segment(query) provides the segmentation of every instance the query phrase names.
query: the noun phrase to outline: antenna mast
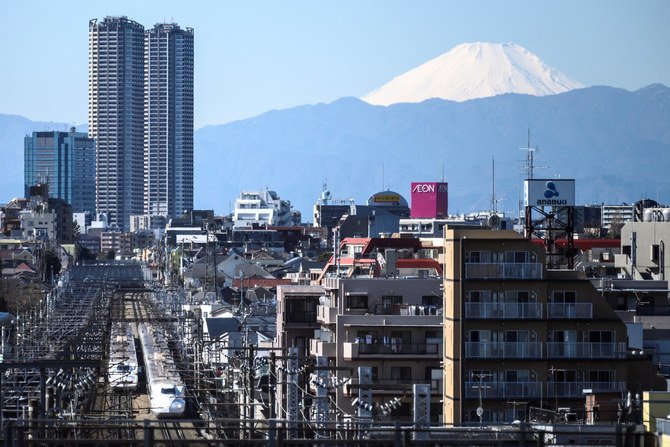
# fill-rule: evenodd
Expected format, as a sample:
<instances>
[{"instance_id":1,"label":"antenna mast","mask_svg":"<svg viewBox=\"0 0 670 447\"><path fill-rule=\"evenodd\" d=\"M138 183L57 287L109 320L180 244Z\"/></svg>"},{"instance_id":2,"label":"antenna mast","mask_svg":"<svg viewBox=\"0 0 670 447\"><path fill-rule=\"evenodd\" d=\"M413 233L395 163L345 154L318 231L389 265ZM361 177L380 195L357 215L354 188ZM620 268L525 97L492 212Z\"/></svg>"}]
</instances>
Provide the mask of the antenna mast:
<instances>
[{"instance_id":1,"label":"antenna mast","mask_svg":"<svg viewBox=\"0 0 670 447\"><path fill-rule=\"evenodd\" d=\"M497 200L495 194L495 159L496 158L492 157L492 188L491 205L491 209L494 215L497 213Z\"/></svg>"}]
</instances>

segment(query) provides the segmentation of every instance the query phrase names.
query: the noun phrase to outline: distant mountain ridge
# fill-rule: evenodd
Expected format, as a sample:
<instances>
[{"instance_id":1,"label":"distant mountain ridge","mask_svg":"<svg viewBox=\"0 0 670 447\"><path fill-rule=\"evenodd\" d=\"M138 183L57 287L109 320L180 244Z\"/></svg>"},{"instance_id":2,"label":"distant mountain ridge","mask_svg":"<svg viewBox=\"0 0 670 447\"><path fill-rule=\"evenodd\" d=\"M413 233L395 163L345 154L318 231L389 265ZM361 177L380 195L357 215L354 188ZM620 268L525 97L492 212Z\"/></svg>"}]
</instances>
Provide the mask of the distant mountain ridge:
<instances>
[{"instance_id":1,"label":"distant mountain ridge","mask_svg":"<svg viewBox=\"0 0 670 447\"><path fill-rule=\"evenodd\" d=\"M308 219L325 177L334 198L355 198L359 204L376 192L387 188L401 193L409 200L409 182L440 180L444 169L445 180L449 182L450 213L489 209L491 193L491 158L496 157L496 196L501 198L500 209L517 212L521 182L520 167L526 153L517 149L526 146L527 130L531 128L532 146L540 146L535 164L548 168L535 170L536 178L559 176L577 179L577 200L581 203L611 203L632 202L643 196L670 202L670 183L666 172L670 162L670 88L657 84L632 92L610 87L591 87L543 97L509 94L458 103L439 99L380 107L352 98L343 98L334 102L269 112L251 119L199 129L196 133L196 203L226 212L241 189L269 187L296 206Z\"/></svg>"},{"instance_id":2,"label":"distant mountain ridge","mask_svg":"<svg viewBox=\"0 0 670 447\"><path fill-rule=\"evenodd\" d=\"M540 146L535 164L548 167L536 170L535 177L576 178L577 202L631 203L644 196L666 203L670 202L670 182L667 171L670 164L670 89L662 84L654 84L633 92L605 86L590 87L544 97L510 94L461 102L433 99L418 103L397 104L386 107L374 106L355 98L343 98L328 104L318 104L268 112L250 119L198 129L195 133L195 206L228 213L241 189L271 188L303 213L303 220L310 221L311 208L319 195L325 177L334 198L354 198L359 204L383 188L397 191L409 199L409 182L444 179L449 183L450 213L489 209L491 193L491 158L496 157L496 192L501 210L516 211L520 192L520 169L525 153L517 149L526 146L527 130L531 128L532 146ZM9 164L0 178L0 203L23 194L23 137L31 132L66 125L31 121L13 115L0 115L0 145Z\"/></svg>"},{"instance_id":3,"label":"distant mountain ridge","mask_svg":"<svg viewBox=\"0 0 670 447\"><path fill-rule=\"evenodd\" d=\"M522 47L513 43L500 44L479 42L458 45L447 52L399 76L362 98L366 102L376 105L389 105L399 103L415 103L434 98L453 100L458 102L510 93L528 94L535 96L558 94L585 86L546 64L536 55Z\"/></svg>"}]
</instances>

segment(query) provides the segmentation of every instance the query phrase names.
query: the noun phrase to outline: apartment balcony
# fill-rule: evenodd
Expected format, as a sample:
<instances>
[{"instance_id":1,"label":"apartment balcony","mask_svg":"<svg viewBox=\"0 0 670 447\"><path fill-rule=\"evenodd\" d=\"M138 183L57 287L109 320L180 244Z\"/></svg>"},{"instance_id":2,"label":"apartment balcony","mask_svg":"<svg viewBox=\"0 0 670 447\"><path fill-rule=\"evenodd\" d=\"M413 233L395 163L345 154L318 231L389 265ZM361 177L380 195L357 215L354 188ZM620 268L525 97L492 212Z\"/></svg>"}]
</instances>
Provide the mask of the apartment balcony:
<instances>
[{"instance_id":1,"label":"apartment balcony","mask_svg":"<svg viewBox=\"0 0 670 447\"><path fill-rule=\"evenodd\" d=\"M592 319L593 313L593 307L592 303L547 303L547 318L552 319Z\"/></svg>"},{"instance_id":2,"label":"apartment balcony","mask_svg":"<svg viewBox=\"0 0 670 447\"><path fill-rule=\"evenodd\" d=\"M346 360L365 358L384 358L401 356L415 358L441 358L442 354L442 343L425 343L421 344L403 343L352 343L348 342L343 344L343 355Z\"/></svg>"},{"instance_id":3,"label":"apartment balcony","mask_svg":"<svg viewBox=\"0 0 670 447\"><path fill-rule=\"evenodd\" d=\"M430 394L434 396L441 396L443 392L443 380L439 379L428 380L414 379L379 379L370 384L370 389L373 390L374 395L391 395L396 396L402 392L411 393L414 384L431 384ZM354 397L358 395L358 390L360 386L350 383L345 386L343 390L346 397Z\"/></svg>"},{"instance_id":4,"label":"apartment balcony","mask_svg":"<svg viewBox=\"0 0 670 447\"><path fill-rule=\"evenodd\" d=\"M469 382L465 382L465 397L478 399L481 391L481 398L486 399L526 398L540 398L542 391L542 382L484 382L473 381Z\"/></svg>"},{"instance_id":5,"label":"apartment balcony","mask_svg":"<svg viewBox=\"0 0 670 447\"><path fill-rule=\"evenodd\" d=\"M331 357L336 357L336 347L338 345L334 342L326 342L316 339L310 339L310 355L316 356Z\"/></svg>"},{"instance_id":6,"label":"apartment balcony","mask_svg":"<svg viewBox=\"0 0 670 447\"><path fill-rule=\"evenodd\" d=\"M373 311L373 315L419 315L423 316L428 315L438 315L441 308L434 305L412 305L402 303L404 304L375 304Z\"/></svg>"},{"instance_id":7,"label":"apartment balcony","mask_svg":"<svg viewBox=\"0 0 670 447\"><path fill-rule=\"evenodd\" d=\"M312 311L308 312L295 311L293 312L285 314L285 322L286 326L294 328L298 328L302 327L307 328L316 327L318 326L317 319L317 313Z\"/></svg>"},{"instance_id":8,"label":"apartment balcony","mask_svg":"<svg viewBox=\"0 0 670 447\"><path fill-rule=\"evenodd\" d=\"M626 382L579 382L575 383L559 382L547 382L546 386L547 392L547 397L572 398L584 398L584 390L591 390L592 393L620 393L626 390Z\"/></svg>"},{"instance_id":9,"label":"apartment balcony","mask_svg":"<svg viewBox=\"0 0 670 447\"><path fill-rule=\"evenodd\" d=\"M466 318L477 319L542 319L542 303L465 303L465 314Z\"/></svg>"},{"instance_id":10,"label":"apartment balcony","mask_svg":"<svg viewBox=\"0 0 670 447\"><path fill-rule=\"evenodd\" d=\"M544 267L542 263L465 263L465 277L468 279L542 279L543 275Z\"/></svg>"},{"instance_id":11,"label":"apartment balcony","mask_svg":"<svg viewBox=\"0 0 670 447\"><path fill-rule=\"evenodd\" d=\"M542 358L542 343L538 342L465 342L466 357L473 359L479 358L486 359L491 359Z\"/></svg>"},{"instance_id":12,"label":"apartment balcony","mask_svg":"<svg viewBox=\"0 0 670 447\"><path fill-rule=\"evenodd\" d=\"M552 342L547 342L547 358L572 358L605 359L624 358L627 352L626 343L606 342L608 343L592 342L576 342L572 343Z\"/></svg>"},{"instance_id":13,"label":"apartment balcony","mask_svg":"<svg viewBox=\"0 0 670 447\"><path fill-rule=\"evenodd\" d=\"M324 305L318 305L317 310L317 321L322 324L335 324L338 310L337 307L326 306Z\"/></svg>"}]
</instances>

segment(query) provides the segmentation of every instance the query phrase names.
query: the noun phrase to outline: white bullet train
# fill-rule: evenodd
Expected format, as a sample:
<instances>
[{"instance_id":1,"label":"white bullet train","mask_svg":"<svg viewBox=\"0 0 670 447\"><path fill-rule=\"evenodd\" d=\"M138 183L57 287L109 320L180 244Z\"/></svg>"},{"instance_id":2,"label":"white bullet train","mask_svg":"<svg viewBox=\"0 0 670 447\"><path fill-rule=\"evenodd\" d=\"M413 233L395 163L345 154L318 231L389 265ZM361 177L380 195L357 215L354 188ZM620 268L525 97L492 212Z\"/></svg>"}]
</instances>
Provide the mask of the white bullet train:
<instances>
[{"instance_id":1,"label":"white bullet train","mask_svg":"<svg viewBox=\"0 0 670 447\"><path fill-rule=\"evenodd\" d=\"M179 417L183 415L186 406L185 395L185 387L180 377L164 336L161 331L160 327L155 327L141 322L138 326L140 340L143 352L147 383L147 390L150 396L150 405L152 413L157 417Z\"/></svg>"},{"instance_id":2,"label":"white bullet train","mask_svg":"<svg viewBox=\"0 0 670 447\"><path fill-rule=\"evenodd\" d=\"M110 334L110 352L108 370L108 378L111 389L120 391L127 390L136 390L138 383L138 362L134 339L130 323L118 322L113 322Z\"/></svg>"}]
</instances>

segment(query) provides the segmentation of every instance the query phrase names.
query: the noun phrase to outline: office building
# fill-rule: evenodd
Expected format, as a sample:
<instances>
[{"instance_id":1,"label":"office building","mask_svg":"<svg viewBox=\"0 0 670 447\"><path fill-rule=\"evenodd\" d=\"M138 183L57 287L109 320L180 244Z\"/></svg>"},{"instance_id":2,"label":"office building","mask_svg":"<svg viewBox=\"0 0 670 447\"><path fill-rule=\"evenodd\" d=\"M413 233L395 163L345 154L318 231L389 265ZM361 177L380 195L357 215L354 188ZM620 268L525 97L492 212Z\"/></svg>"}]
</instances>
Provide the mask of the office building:
<instances>
[{"instance_id":1,"label":"office building","mask_svg":"<svg viewBox=\"0 0 670 447\"><path fill-rule=\"evenodd\" d=\"M85 133L76 132L75 127L66 132L54 131L33 132L30 136L25 136L24 147L24 197L30 197L30 188L37 184L48 184L49 197L61 199L70 204L74 212L95 212L95 147L94 140Z\"/></svg>"},{"instance_id":2,"label":"office building","mask_svg":"<svg viewBox=\"0 0 670 447\"><path fill-rule=\"evenodd\" d=\"M194 34L191 28L182 29L176 24L158 24L145 32L145 51L144 62L145 78L144 101L144 214L175 217L193 209L193 80Z\"/></svg>"},{"instance_id":3,"label":"office building","mask_svg":"<svg viewBox=\"0 0 670 447\"><path fill-rule=\"evenodd\" d=\"M96 212L109 214L109 224L122 230L128 227L129 215L143 213L144 178L144 26L125 17L107 17L99 23L96 18L89 22L89 115L88 121L90 136L95 139L97 148Z\"/></svg>"}]
</instances>

